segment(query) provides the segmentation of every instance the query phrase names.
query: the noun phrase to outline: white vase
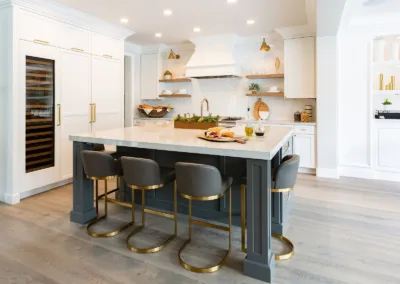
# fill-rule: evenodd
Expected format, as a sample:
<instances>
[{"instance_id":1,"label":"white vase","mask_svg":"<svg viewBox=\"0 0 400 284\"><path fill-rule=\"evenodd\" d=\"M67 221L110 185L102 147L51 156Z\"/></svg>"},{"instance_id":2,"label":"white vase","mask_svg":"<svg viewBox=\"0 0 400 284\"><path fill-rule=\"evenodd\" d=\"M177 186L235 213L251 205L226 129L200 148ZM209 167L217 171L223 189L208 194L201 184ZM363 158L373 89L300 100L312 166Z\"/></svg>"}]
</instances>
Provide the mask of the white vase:
<instances>
[{"instance_id":1,"label":"white vase","mask_svg":"<svg viewBox=\"0 0 400 284\"><path fill-rule=\"evenodd\" d=\"M383 105L384 110L386 111L390 110L390 105Z\"/></svg>"},{"instance_id":2,"label":"white vase","mask_svg":"<svg viewBox=\"0 0 400 284\"><path fill-rule=\"evenodd\" d=\"M164 77L167 81L168 80L172 79L172 75L164 75Z\"/></svg>"}]
</instances>

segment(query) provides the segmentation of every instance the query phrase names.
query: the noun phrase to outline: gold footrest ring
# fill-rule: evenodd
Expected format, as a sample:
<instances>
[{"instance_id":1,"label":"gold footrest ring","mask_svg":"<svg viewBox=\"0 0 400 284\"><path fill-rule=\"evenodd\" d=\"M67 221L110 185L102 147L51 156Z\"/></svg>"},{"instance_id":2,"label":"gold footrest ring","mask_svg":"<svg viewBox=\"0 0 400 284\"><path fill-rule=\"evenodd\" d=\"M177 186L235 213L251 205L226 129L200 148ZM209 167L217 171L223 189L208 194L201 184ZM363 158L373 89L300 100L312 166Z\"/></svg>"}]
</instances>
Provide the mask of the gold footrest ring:
<instances>
[{"instance_id":1,"label":"gold footrest ring","mask_svg":"<svg viewBox=\"0 0 400 284\"><path fill-rule=\"evenodd\" d=\"M174 239L177 235L175 234L170 236L164 243L159 246L150 248L139 248L132 246L129 242L132 237L143 230L145 226L141 225L132 231L128 236L126 240L127 247L132 251L138 253L146 254L153 253L160 251L162 249Z\"/></svg>"},{"instance_id":2,"label":"gold footrest ring","mask_svg":"<svg viewBox=\"0 0 400 284\"><path fill-rule=\"evenodd\" d=\"M228 250L221 261L217 264L213 266L202 268L192 266L184 262L182 258L181 259L181 254L186 247L186 246L190 244L191 240L192 239L188 239L185 243L180 249L178 255L180 264L187 270L192 272L201 273L210 273L218 271L225 263L230 253L230 249Z\"/></svg>"},{"instance_id":3,"label":"gold footrest ring","mask_svg":"<svg viewBox=\"0 0 400 284\"><path fill-rule=\"evenodd\" d=\"M87 233L91 236L95 238L105 238L112 237L118 234L128 227L132 225L132 222L129 223L114 231L105 233L98 233L91 231L90 232L90 227L96 224L101 221L101 220L106 219L107 215L102 215L104 216L98 217L87 225Z\"/></svg>"},{"instance_id":4,"label":"gold footrest ring","mask_svg":"<svg viewBox=\"0 0 400 284\"><path fill-rule=\"evenodd\" d=\"M290 248L290 252L289 252L285 254L279 254L281 255L275 254L275 260L285 260L289 259L293 256L294 252L294 246L292 242L290 240L283 236L278 234L273 233L272 236L273 237L277 239L278 239L284 243Z\"/></svg>"}]
</instances>

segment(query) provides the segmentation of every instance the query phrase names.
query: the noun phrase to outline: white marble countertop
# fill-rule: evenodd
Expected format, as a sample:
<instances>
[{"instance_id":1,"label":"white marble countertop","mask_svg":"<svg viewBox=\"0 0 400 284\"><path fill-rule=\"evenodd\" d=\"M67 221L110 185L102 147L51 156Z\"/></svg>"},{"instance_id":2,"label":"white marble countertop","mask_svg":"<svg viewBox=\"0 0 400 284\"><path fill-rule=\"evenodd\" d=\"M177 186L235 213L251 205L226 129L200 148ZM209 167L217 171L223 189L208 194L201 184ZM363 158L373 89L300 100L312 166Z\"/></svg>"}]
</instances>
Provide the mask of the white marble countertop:
<instances>
[{"instance_id":1,"label":"white marble countertop","mask_svg":"<svg viewBox=\"0 0 400 284\"><path fill-rule=\"evenodd\" d=\"M242 144L235 142L212 142L200 139L195 136L205 132L201 130L174 129L172 125L145 125L145 126L125 128L70 135L69 138L72 141L103 144L159 150L183 152L214 155L254 159L267 160L271 160L288 139L293 135L293 130L287 127L273 126L269 127L265 136L260 138L254 136L249 139L246 144Z\"/></svg>"},{"instance_id":2,"label":"white marble countertop","mask_svg":"<svg viewBox=\"0 0 400 284\"><path fill-rule=\"evenodd\" d=\"M318 124L315 122L296 122L292 120L262 120L262 124L277 125L298 125L311 126L315 126ZM252 123L257 124L259 120L255 120L251 119L249 120L240 120L236 122L239 123Z\"/></svg>"}]
</instances>

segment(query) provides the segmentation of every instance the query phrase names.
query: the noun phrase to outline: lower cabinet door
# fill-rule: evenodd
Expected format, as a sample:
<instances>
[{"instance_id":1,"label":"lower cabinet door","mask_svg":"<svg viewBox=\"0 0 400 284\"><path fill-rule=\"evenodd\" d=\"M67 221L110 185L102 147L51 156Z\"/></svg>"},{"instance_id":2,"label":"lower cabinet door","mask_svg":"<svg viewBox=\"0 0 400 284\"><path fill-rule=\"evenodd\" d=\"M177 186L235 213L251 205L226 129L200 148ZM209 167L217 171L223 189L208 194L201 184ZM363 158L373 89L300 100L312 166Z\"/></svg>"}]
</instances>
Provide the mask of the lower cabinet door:
<instances>
[{"instance_id":1,"label":"lower cabinet door","mask_svg":"<svg viewBox=\"0 0 400 284\"><path fill-rule=\"evenodd\" d=\"M313 135L303 135L295 134L293 137L293 150L294 154L296 154L300 156L300 167L307 168L315 168L315 136Z\"/></svg>"}]
</instances>

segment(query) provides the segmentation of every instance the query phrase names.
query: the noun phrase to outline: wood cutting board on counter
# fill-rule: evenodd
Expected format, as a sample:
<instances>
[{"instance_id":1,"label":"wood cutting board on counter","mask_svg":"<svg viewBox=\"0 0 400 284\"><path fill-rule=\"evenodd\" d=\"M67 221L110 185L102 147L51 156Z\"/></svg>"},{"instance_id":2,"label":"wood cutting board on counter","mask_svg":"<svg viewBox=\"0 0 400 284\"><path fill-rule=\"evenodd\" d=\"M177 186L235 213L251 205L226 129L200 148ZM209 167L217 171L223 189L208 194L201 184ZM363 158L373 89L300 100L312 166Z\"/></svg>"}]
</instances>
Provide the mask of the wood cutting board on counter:
<instances>
[{"instance_id":1,"label":"wood cutting board on counter","mask_svg":"<svg viewBox=\"0 0 400 284\"><path fill-rule=\"evenodd\" d=\"M269 115L269 109L269 108L267 104L263 102L261 98L258 98L257 102L255 103L254 108L253 114L256 119L267 119ZM264 113L268 113L268 114L264 115ZM260 112L262 113L260 116Z\"/></svg>"}]
</instances>

